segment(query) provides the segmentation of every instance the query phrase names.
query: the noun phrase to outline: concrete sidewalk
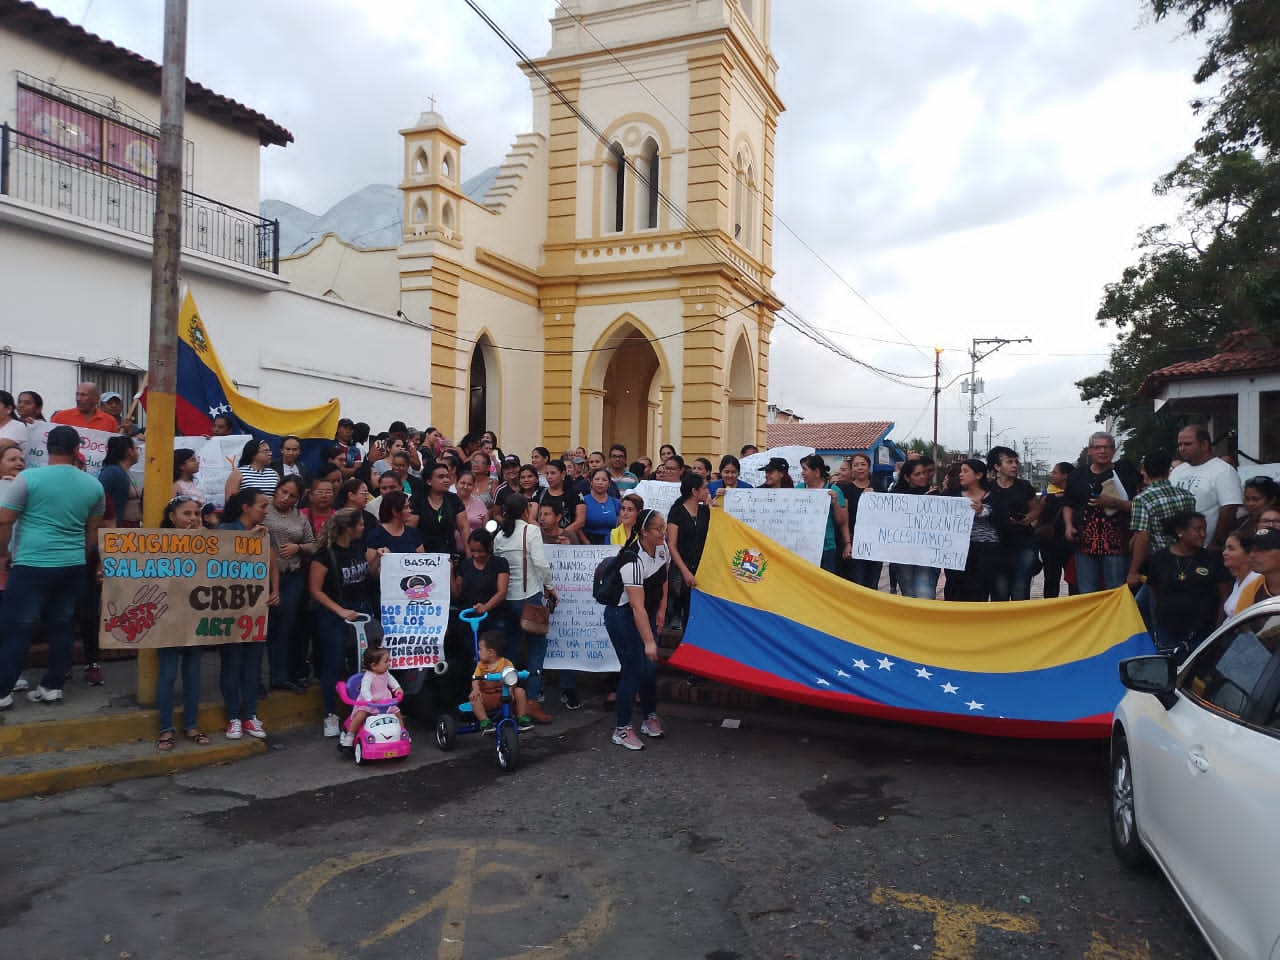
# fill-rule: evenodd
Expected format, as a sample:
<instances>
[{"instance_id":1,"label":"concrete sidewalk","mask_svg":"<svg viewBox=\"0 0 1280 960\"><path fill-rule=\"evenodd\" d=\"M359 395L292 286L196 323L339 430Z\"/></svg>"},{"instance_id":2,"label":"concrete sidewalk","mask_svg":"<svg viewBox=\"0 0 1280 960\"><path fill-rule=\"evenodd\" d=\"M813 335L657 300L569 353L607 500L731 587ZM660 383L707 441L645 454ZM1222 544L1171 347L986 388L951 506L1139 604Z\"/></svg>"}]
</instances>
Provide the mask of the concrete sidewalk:
<instances>
[{"instance_id":1,"label":"concrete sidewalk","mask_svg":"<svg viewBox=\"0 0 1280 960\"><path fill-rule=\"evenodd\" d=\"M219 658L215 650L204 650L201 660L201 708L196 724L213 742L198 747L181 736L186 724L180 705L175 711L177 742L174 750L160 753L154 744L160 728L158 710L137 706L135 660L108 661L102 664L105 684L96 687L85 684L81 667L64 687L64 699L56 704L30 703L25 692L14 693L14 707L0 714L0 800L47 793L221 763L263 752L268 744L250 737L230 742L223 737L226 720L218 687ZM259 700L258 714L269 736L313 724L320 733L322 710L319 688L314 685L302 694L277 691ZM33 690L44 670L30 668L25 675Z\"/></svg>"}]
</instances>

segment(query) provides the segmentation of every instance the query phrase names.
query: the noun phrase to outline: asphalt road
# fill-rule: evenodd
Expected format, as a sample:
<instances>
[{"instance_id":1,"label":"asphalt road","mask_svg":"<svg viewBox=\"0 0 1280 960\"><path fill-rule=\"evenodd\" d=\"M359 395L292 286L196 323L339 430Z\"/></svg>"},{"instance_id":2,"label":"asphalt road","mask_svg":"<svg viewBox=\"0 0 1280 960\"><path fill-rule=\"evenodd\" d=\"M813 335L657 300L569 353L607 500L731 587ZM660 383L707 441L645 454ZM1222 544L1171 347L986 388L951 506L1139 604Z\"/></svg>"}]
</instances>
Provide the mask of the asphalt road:
<instances>
[{"instance_id":1,"label":"asphalt road","mask_svg":"<svg viewBox=\"0 0 1280 960\"><path fill-rule=\"evenodd\" d=\"M501 774L486 741L468 737L447 757L419 730L414 755L401 765L357 768L316 735L285 738L268 754L235 765L0 805L0 850L9 854L0 912L0 943L7 958L159 958L569 958L729 960L752 958L1064 958L1068 960L1208 960L1210 954L1160 875L1128 873L1113 860L1107 839L1106 746L999 741L822 716L746 715L739 729L723 728L724 713L674 705L665 712L669 737L635 754L609 744L609 718L589 707L525 738L520 770Z\"/></svg>"}]
</instances>

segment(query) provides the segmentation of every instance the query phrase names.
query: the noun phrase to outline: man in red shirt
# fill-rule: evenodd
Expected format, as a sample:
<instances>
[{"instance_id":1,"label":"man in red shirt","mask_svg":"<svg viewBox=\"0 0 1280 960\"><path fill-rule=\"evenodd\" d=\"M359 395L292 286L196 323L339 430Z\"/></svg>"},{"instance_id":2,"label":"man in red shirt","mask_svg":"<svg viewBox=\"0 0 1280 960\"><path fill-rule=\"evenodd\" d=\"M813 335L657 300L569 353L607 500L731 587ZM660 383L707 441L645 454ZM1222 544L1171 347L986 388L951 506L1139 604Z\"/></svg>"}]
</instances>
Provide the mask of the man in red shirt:
<instances>
[{"instance_id":1,"label":"man in red shirt","mask_svg":"<svg viewBox=\"0 0 1280 960\"><path fill-rule=\"evenodd\" d=\"M116 433L120 430L119 423L111 415L99 407L100 389L95 382L84 382L77 385L75 407L54 412L50 422L81 428Z\"/></svg>"}]
</instances>

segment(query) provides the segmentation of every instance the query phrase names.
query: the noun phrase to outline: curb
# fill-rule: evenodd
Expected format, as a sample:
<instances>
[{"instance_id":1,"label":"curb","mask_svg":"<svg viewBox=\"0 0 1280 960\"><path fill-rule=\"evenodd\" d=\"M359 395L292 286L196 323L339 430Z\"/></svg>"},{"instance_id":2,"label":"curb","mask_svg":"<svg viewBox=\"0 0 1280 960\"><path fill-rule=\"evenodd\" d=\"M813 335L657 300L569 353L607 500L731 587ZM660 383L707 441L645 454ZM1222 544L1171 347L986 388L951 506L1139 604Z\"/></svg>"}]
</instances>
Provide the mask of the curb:
<instances>
[{"instance_id":1,"label":"curb","mask_svg":"<svg viewBox=\"0 0 1280 960\"><path fill-rule=\"evenodd\" d=\"M46 795L126 780L172 773L249 757L266 751L266 744L260 740L250 740L188 750L127 759L78 764L52 769L11 774L0 779L0 801L36 795Z\"/></svg>"}]
</instances>

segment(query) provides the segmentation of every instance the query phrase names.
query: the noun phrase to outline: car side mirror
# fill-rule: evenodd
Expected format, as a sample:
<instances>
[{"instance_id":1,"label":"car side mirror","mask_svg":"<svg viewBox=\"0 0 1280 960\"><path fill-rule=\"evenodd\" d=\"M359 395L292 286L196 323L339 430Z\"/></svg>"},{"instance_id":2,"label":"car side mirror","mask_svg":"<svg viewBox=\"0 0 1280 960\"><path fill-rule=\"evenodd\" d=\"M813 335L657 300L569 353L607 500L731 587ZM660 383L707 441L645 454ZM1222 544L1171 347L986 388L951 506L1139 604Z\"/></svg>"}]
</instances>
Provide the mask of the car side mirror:
<instances>
[{"instance_id":1,"label":"car side mirror","mask_svg":"<svg viewBox=\"0 0 1280 960\"><path fill-rule=\"evenodd\" d=\"M1168 709L1177 701L1173 693L1176 682L1178 665L1175 658L1163 655L1149 655L1122 660L1119 664L1120 680L1126 688L1137 692L1152 694Z\"/></svg>"}]
</instances>

